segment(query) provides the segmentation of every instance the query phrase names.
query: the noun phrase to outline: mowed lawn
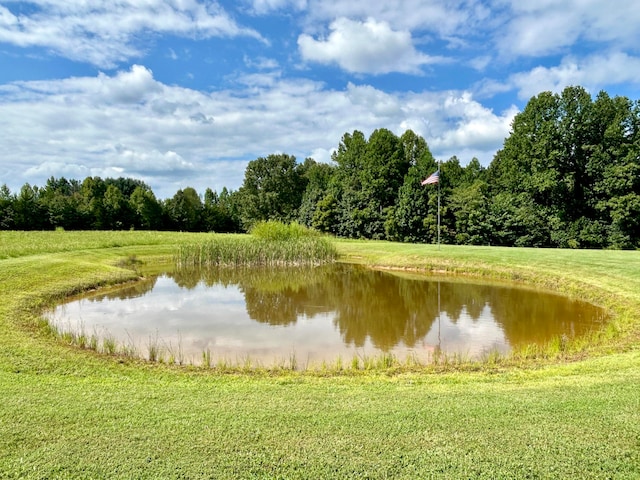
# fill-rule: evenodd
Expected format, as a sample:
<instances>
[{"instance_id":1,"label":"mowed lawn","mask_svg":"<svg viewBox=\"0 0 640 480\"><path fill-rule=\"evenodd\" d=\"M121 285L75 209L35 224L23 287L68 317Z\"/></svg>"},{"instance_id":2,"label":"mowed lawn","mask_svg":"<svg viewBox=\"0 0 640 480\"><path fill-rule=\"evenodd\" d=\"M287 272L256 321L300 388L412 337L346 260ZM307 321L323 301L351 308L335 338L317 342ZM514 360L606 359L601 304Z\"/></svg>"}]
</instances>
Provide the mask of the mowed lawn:
<instances>
[{"instance_id":1,"label":"mowed lawn","mask_svg":"<svg viewBox=\"0 0 640 480\"><path fill-rule=\"evenodd\" d=\"M612 312L610 324L586 344L575 343L568 352L538 351L533 355L481 363L419 368L299 372L262 370L222 372L208 368L178 367L104 355L69 345L53 337L38 319L41 309L70 292L136 278L135 268L150 268L154 262L170 262L178 244L206 240L206 234L139 232L0 232L0 478L640 478L640 252L519 249L396 244L387 242L335 241L342 259L382 267L491 277L533 284L594 301Z\"/></svg>"}]
</instances>

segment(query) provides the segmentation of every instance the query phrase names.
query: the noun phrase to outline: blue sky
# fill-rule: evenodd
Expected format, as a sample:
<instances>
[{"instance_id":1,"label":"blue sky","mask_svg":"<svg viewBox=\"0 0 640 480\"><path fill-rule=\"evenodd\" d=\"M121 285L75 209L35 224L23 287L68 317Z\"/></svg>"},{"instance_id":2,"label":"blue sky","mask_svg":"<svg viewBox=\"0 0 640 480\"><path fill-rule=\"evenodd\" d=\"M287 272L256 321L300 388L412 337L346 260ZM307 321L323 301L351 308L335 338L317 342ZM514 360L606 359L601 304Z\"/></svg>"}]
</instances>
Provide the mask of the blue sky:
<instances>
[{"instance_id":1,"label":"blue sky","mask_svg":"<svg viewBox=\"0 0 640 480\"><path fill-rule=\"evenodd\" d=\"M410 128L425 138L435 157L444 160L456 154L463 165L476 156L486 166L509 134L511 121L532 96L547 90L559 92L567 85L581 85L595 95L599 91L640 99L640 8L632 2L607 2L603 0L410 0L391 2L366 2L354 0L47 0L22 1L0 0L0 182L16 193L24 183L42 186L50 176L83 179L88 176L139 178L149 184L159 198L171 197L179 188L194 187L202 194L205 189L239 188L248 161L276 152L328 162L343 134L359 130L368 136L377 128L388 128L398 135Z\"/></svg>"}]
</instances>

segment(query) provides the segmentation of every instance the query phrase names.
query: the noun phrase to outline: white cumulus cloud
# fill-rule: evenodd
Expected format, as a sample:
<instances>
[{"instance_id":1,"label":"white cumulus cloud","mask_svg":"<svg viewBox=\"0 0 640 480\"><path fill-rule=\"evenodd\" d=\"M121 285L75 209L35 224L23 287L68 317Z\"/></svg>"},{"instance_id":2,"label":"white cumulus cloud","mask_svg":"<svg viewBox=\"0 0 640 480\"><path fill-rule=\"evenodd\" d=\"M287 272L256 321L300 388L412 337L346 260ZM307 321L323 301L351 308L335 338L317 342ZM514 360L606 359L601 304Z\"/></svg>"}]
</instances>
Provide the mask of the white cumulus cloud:
<instances>
[{"instance_id":1,"label":"white cumulus cloud","mask_svg":"<svg viewBox=\"0 0 640 480\"><path fill-rule=\"evenodd\" d=\"M454 154L464 162L475 156L487 164L506 136L513 111L498 115L475 101L470 93L457 92L388 93L368 85L349 84L345 89L335 90L310 80L273 78L268 82L240 84L234 89L205 92L164 84L153 78L152 72L144 66L133 66L130 70L74 79L13 83L2 88L0 98L0 145L6 147L0 167L0 178L9 180L9 187L14 191L27 181L42 185L50 175L82 179L88 175L134 177L147 182L161 199L171 196L180 188L192 186L202 193L207 186L219 191L224 186L236 190L241 184L248 161L277 152L287 152L300 160L315 155L319 161L327 160L344 134L358 129L368 136L377 128L388 128L399 136L409 127L426 139L436 157L445 158Z\"/></svg>"},{"instance_id":2,"label":"white cumulus cloud","mask_svg":"<svg viewBox=\"0 0 640 480\"><path fill-rule=\"evenodd\" d=\"M508 8L508 16L502 28L496 31L497 44L503 53L512 56L525 55L538 56L556 53L583 42L591 42L613 46L620 49L638 49L640 38L640 30L636 27L640 22L640 9L635 2L620 2L613 4L599 0L541 0L534 2L524 2L520 0L509 0L505 3Z\"/></svg>"},{"instance_id":3,"label":"white cumulus cloud","mask_svg":"<svg viewBox=\"0 0 640 480\"><path fill-rule=\"evenodd\" d=\"M414 47L410 31L398 31L392 30L388 23L370 18L365 21L356 21L345 18L339 18L331 23L330 28L331 32L327 38L315 39L307 34L299 35L298 44L302 56L304 60L328 64L336 64L350 72L380 74L392 72L420 73L420 66L443 61L443 59L426 55L420 52Z\"/></svg>"},{"instance_id":4,"label":"white cumulus cloud","mask_svg":"<svg viewBox=\"0 0 640 480\"><path fill-rule=\"evenodd\" d=\"M248 36L263 40L259 33L252 29L240 26L217 4L212 2L202 3L195 0L122 0L115 2L108 0L91 0L79 2L39 1L26 2L34 7L26 13L15 14L8 8L0 5L0 43L7 43L23 47L45 47L63 57L96 65L100 67L110 68L123 61L142 56L144 51L140 39L147 33L170 34L190 38L208 38L218 36Z\"/></svg>"},{"instance_id":5,"label":"white cumulus cloud","mask_svg":"<svg viewBox=\"0 0 640 480\"><path fill-rule=\"evenodd\" d=\"M517 89L519 97L523 100L527 100L543 91L561 92L566 86L580 85L594 93L608 85L627 83L640 85L640 57L634 57L622 52L616 52L606 55L595 55L584 58L566 57L557 65L549 67L538 66L527 72L520 72L511 76L508 83Z\"/></svg>"}]
</instances>

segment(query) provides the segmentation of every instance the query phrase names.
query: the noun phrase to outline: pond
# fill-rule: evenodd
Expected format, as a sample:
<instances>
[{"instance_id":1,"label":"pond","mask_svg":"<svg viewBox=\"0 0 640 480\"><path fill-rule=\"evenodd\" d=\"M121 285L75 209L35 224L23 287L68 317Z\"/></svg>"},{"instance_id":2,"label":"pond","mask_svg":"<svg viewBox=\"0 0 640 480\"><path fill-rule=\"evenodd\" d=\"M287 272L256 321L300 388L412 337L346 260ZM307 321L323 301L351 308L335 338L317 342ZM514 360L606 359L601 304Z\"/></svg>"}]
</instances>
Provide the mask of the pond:
<instances>
[{"instance_id":1,"label":"pond","mask_svg":"<svg viewBox=\"0 0 640 480\"><path fill-rule=\"evenodd\" d=\"M548 292L505 284L483 283L450 277L439 278L374 270L352 265L335 264L315 268L261 269L222 269L170 271L133 284L72 299L48 314L49 322L59 330L115 343L146 358L152 356L177 363L200 364L207 355L214 362L271 366L295 363L298 368L335 362L339 358L348 363L355 357L368 358L390 354L401 360L411 357L426 363L437 354L456 355L466 359L480 359L492 352L507 353L518 345L546 342L557 336L577 337L599 327L605 319L605 311L595 306Z\"/></svg>"}]
</instances>

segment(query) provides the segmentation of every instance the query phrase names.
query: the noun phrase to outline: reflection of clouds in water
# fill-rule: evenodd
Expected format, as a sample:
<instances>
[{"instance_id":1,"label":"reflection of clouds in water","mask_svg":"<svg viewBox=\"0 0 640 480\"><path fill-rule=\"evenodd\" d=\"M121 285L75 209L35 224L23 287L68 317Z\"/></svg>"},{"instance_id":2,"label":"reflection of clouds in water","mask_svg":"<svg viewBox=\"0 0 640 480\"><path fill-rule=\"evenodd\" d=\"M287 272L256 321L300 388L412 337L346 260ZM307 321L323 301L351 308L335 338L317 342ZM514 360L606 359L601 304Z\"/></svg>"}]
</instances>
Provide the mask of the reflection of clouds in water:
<instances>
[{"instance_id":1,"label":"reflection of clouds in water","mask_svg":"<svg viewBox=\"0 0 640 480\"><path fill-rule=\"evenodd\" d=\"M329 269L302 272L282 271L205 271L202 276L190 276L186 273L163 276L135 286L100 294L58 307L50 317L53 324L66 331L73 330L115 338L122 345L134 345L143 356L153 343L171 355L177 352L188 362L200 363L203 352L209 350L214 357L235 360L248 357L269 364L294 354L302 362L333 361L339 356L348 361L355 356L375 356L387 351L401 358L411 355L428 358L438 347L444 353L476 358L492 350L507 352L510 346L530 337L532 331L554 332L559 323L548 322L549 317L578 318L567 300L517 289L481 284L438 282L426 279L407 279L359 268L339 265ZM439 304L443 312L438 316Z\"/></svg>"},{"instance_id":2,"label":"reflection of clouds in water","mask_svg":"<svg viewBox=\"0 0 640 480\"><path fill-rule=\"evenodd\" d=\"M167 277L160 277L152 291L146 296L126 299L110 298L101 302L94 299L84 299L58 307L50 317L54 324L66 330L77 328L72 319L83 319L83 331L97 332L103 337L113 337L120 344L134 347L144 355L152 342L168 353L175 353L179 350L187 361L199 362L203 351L210 350L215 356L234 360L240 355L267 362L289 356L292 352L303 351L305 356L321 357L323 353L336 351L336 346L342 342L333 324L335 315L331 313L321 313L300 317L295 324L284 326L273 326L251 320L246 310L244 295L237 286L205 285L199 284L193 289L177 288L173 280Z\"/></svg>"},{"instance_id":3,"label":"reflection of clouds in water","mask_svg":"<svg viewBox=\"0 0 640 480\"><path fill-rule=\"evenodd\" d=\"M479 316L470 316L465 305L455 323L444 312L441 316L440 321L435 322L424 340L425 346L430 349L438 347L443 351L449 353L456 353L475 358L484 353L494 350L506 352L510 349L509 342L502 328L495 322L489 306L485 304Z\"/></svg>"}]
</instances>

